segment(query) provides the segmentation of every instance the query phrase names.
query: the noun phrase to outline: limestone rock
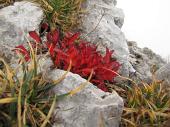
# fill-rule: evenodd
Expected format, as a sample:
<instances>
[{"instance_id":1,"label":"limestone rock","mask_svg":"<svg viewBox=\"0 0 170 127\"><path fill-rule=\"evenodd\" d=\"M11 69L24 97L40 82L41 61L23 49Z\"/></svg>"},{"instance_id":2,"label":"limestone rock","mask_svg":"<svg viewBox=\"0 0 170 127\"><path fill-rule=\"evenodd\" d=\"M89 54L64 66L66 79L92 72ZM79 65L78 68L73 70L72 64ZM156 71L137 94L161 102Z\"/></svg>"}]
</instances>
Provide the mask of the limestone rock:
<instances>
[{"instance_id":1,"label":"limestone rock","mask_svg":"<svg viewBox=\"0 0 170 127\"><path fill-rule=\"evenodd\" d=\"M124 34L121 30L120 27L123 25L124 15L122 10L115 7L116 1L114 0L87 0L84 6L88 12L88 13L84 15L83 19L83 23L81 27L82 32L86 35L87 33L87 38L89 41L98 45L98 50L102 52L103 53L105 53L105 47L107 47L111 50L114 50L115 52L114 56L112 57L116 57L122 65L121 74L128 76L129 72L129 67L130 65L128 61L129 53L128 47L126 41Z\"/></svg>"},{"instance_id":2,"label":"limestone rock","mask_svg":"<svg viewBox=\"0 0 170 127\"><path fill-rule=\"evenodd\" d=\"M162 57L156 54L151 50L147 48L143 48L143 49L138 47L136 42L130 41L128 43L130 54L129 60L134 69L136 70L135 75L132 75L132 78L136 79L140 81L140 80L144 81L149 82L151 81L152 73L150 73L154 70L152 69L156 69L156 70L163 66L165 63L165 61L161 58Z\"/></svg>"},{"instance_id":3,"label":"limestone rock","mask_svg":"<svg viewBox=\"0 0 170 127\"><path fill-rule=\"evenodd\" d=\"M123 25L124 21L124 16L125 18L123 10L119 8L114 7L113 11L114 13L113 12L114 17L114 21L115 25L117 25L120 29Z\"/></svg>"},{"instance_id":4,"label":"limestone rock","mask_svg":"<svg viewBox=\"0 0 170 127\"><path fill-rule=\"evenodd\" d=\"M12 52L11 51L10 53L11 49L20 44L22 44L26 42L25 37L29 31L31 31L37 29L43 17L43 10L34 4L29 2L24 1L22 2L15 2L14 5L13 5L0 9L0 47L1 55L5 55L9 58Z\"/></svg>"},{"instance_id":5,"label":"limestone rock","mask_svg":"<svg viewBox=\"0 0 170 127\"><path fill-rule=\"evenodd\" d=\"M106 93L102 91L92 84L88 82L88 85L83 90L76 94L72 96L67 97L57 102L57 105L54 114L54 119L55 123L54 123L53 127L97 127L101 126L112 127L119 127L122 111L124 106L122 98L115 92L113 93ZM82 83L87 81L79 76L79 75L71 73L68 73L68 74L64 80L56 86L53 90L55 94L60 95L68 92L79 86ZM51 80L55 80L62 76L63 75L65 71L59 70L56 69L48 72L46 77Z\"/></svg>"}]
</instances>

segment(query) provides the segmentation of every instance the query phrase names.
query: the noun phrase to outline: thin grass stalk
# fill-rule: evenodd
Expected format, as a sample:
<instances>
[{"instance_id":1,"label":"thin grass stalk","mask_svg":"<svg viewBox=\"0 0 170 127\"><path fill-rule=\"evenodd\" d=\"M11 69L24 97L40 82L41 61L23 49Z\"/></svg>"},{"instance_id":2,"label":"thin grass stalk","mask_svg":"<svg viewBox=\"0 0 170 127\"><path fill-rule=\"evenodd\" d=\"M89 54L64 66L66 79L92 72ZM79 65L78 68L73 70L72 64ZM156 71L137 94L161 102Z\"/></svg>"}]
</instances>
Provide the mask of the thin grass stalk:
<instances>
[{"instance_id":1,"label":"thin grass stalk","mask_svg":"<svg viewBox=\"0 0 170 127\"><path fill-rule=\"evenodd\" d=\"M86 87L86 86L90 81L94 72L93 68L90 75L91 76L89 76L87 81L83 83L79 84L81 85L76 88L72 90L71 90L69 94L71 95L69 96L72 96L80 91Z\"/></svg>"},{"instance_id":2,"label":"thin grass stalk","mask_svg":"<svg viewBox=\"0 0 170 127\"><path fill-rule=\"evenodd\" d=\"M22 113L21 101L22 87L22 83L20 83L20 87L18 97L17 111L18 125L18 127L22 127L22 115L21 117Z\"/></svg>"},{"instance_id":3,"label":"thin grass stalk","mask_svg":"<svg viewBox=\"0 0 170 127\"><path fill-rule=\"evenodd\" d=\"M64 79L65 79L66 76L71 69L72 65L72 60L70 60L70 63L68 68L66 72L58 79L54 81L53 80L53 84L58 84L59 83Z\"/></svg>"},{"instance_id":4,"label":"thin grass stalk","mask_svg":"<svg viewBox=\"0 0 170 127\"><path fill-rule=\"evenodd\" d=\"M5 104L17 102L17 98L13 97L12 98L8 98L0 99L0 104Z\"/></svg>"},{"instance_id":5,"label":"thin grass stalk","mask_svg":"<svg viewBox=\"0 0 170 127\"><path fill-rule=\"evenodd\" d=\"M28 107L28 116L30 120L33 127L36 127L36 121L33 115L32 109L30 108L30 104Z\"/></svg>"},{"instance_id":6,"label":"thin grass stalk","mask_svg":"<svg viewBox=\"0 0 170 127\"><path fill-rule=\"evenodd\" d=\"M25 98L24 105L23 118L23 124L25 127L26 123L26 119L27 107L28 107L27 104L27 95Z\"/></svg>"},{"instance_id":7,"label":"thin grass stalk","mask_svg":"<svg viewBox=\"0 0 170 127\"><path fill-rule=\"evenodd\" d=\"M135 123L130 120L123 118L121 119L124 121L126 122L124 123L128 123L133 127L137 127Z\"/></svg>"},{"instance_id":8,"label":"thin grass stalk","mask_svg":"<svg viewBox=\"0 0 170 127\"><path fill-rule=\"evenodd\" d=\"M0 58L0 61L2 61L5 67L6 71L7 75L6 73L7 77L8 82L9 80L9 85L11 89L14 87L13 78L13 71L12 70L4 60L5 59Z\"/></svg>"},{"instance_id":9,"label":"thin grass stalk","mask_svg":"<svg viewBox=\"0 0 170 127\"><path fill-rule=\"evenodd\" d=\"M33 108L33 110L34 110L40 114L43 119L43 120L47 119L47 116L38 108ZM50 124L50 123L49 119L47 122Z\"/></svg>"},{"instance_id":10,"label":"thin grass stalk","mask_svg":"<svg viewBox=\"0 0 170 127\"><path fill-rule=\"evenodd\" d=\"M4 116L9 120L11 121L11 117L6 113L2 111L0 111L0 114Z\"/></svg>"},{"instance_id":11,"label":"thin grass stalk","mask_svg":"<svg viewBox=\"0 0 170 127\"><path fill-rule=\"evenodd\" d=\"M46 125L51 117L56 104L56 100L57 96L56 94L53 100L53 102L50 109L46 118L42 124L41 127L46 127Z\"/></svg>"}]
</instances>

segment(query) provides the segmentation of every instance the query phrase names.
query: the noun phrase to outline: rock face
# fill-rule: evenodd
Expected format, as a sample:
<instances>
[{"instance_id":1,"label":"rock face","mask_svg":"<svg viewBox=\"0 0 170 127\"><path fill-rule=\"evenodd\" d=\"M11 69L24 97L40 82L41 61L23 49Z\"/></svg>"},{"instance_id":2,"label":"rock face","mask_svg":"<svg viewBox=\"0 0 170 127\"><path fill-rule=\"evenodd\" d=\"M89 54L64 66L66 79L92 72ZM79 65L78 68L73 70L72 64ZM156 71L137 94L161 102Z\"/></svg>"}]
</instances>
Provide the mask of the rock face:
<instances>
[{"instance_id":1,"label":"rock face","mask_svg":"<svg viewBox=\"0 0 170 127\"><path fill-rule=\"evenodd\" d=\"M170 63L167 63L167 64L161 67L156 73L156 79L160 80L164 80L164 83L165 85L170 87Z\"/></svg>"},{"instance_id":2,"label":"rock face","mask_svg":"<svg viewBox=\"0 0 170 127\"><path fill-rule=\"evenodd\" d=\"M124 18L124 14L122 10L118 8L115 7L116 1L117 0L87 0L84 6L87 10L88 12L83 18L83 24L81 28L83 32L83 33L87 34L87 39L92 42L97 44L99 48L97 49L103 53L105 52L105 47L107 47L111 50L114 50L115 52L114 56L112 57L116 57L119 60L122 65L121 74L128 76L131 67L128 61L129 53L129 52L125 37L123 33L120 28L123 24Z\"/></svg>"},{"instance_id":3,"label":"rock face","mask_svg":"<svg viewBox=\"0 0 170 127\"><path fill-rule=\"evenodd\" d=\"M165 61L161 58L162 57L158 55L153 52L149 49L147 48L143 48L143 49L138 47L136 42L130 41L128 43L130 54L129 60L131 64L136 71L134 75L130 75L133 77L131 78L137 78L135 79L140 80L148 82L151 80L152 75L151 71L152 73L153 66L156 70L157 69L161 67L164 65L165 65Z\"/></svg>"},{"instance_id":4,"label":"rock face","mask_svg":"<svg viewBox=\"0 0 170 127\"><path fill-rule=\"evenodd\" d=\"M90 83L88 83L88 85L83 90L76 94L72 96L67 97L62 100L58 101L56 109L54 113L55 121L53 127L97 127L101 126L112 127L119 127L122 111L124 106L122 98L115 92L113 93L106 93L95 87L95 86ZM60 95L68 92L79 86L82 83L87 81L79 76L79 75L71 73L68 73L68 74L64 80L56 86L54 90L53 90L56 94ZM46 74L49 80L55 80L62 76L65 72L61 70L53 70Z\"/></svg>"},{"instance_id":5,"label":"rock face","mask_svg":"<svg viewBox=\"0 0 170 127\"><path fill-rule=\"evenodd\" d=\"M6 7L0 10L0 50L1 52L0 56L5 55L10 59L10 49L18 45L26 42L25 37L23 36L27 35L28 32L33 30L38 29L38 27L43 17L43 13L42 9L41 9L34 4L29 2L15 2L14 5Z\"/></svg>"}]
</instances>

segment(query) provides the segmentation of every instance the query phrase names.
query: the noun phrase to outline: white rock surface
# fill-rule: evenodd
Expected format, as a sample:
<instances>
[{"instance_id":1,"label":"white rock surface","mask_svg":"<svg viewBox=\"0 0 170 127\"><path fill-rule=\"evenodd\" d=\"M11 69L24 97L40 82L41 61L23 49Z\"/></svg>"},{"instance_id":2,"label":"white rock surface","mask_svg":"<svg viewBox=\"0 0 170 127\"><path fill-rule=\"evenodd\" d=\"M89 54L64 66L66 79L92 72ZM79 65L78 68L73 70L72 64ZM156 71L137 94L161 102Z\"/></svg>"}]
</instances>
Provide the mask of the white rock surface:
<instances>
[{"instance_id":1,"label":"white rock surface","mask_svg":"<svg viewBox=\"0 0 170 127\"><path fill-rule=\"evenodd\" d=\"M88 84L85 89L84 89L78 93L72 96L67 97L57 102L56 110L55 110L54 114L55 120L54 118L55 123L54 123L53 127L98 127L104 124L103 126L108 127L119 127L122 111L124 106L122 98L115 92L113 93L106 93L97 88L89 82ZM82 83L87 81L76 74L70 73L69 73L64 80L55 87L54 92L59 95L62 94L66 93L75 88L79 86ZM63 75L65 71L59 70L55 69L57 70L50 71L47 74L47 78L51 80L55 80L62 76Z\"/></svg>"},{"instance_id":2,"label":"white rock surface","mask_svg":"<svg viewBox=\"0 0 170 127\"><path fill-rule=\"evenodd\" d=\"M140 48L138 47L136 42L130 41L128 43L130 54L129 60L134 69L136 70L135 75L131 75L132 77L130 78L132 78L139 81L143 81L150 82L152 78L152 73L151 73L153 69L153 66L155 66L154 69L158 69L165 65L165 61L161 58L162 57L156 54L151 50L147 48Z\"/></svg>"},{"instance_id":3,"label":"white rock surface","mask_svg":"<svg viewBox=\"0 0 170 127\"><path fill-rule=\"evenodd\" d=\"M29 2L24 1L22 2L15 2L14 5L13 5L0 9L0 46L1 56L3 52L5 55L9 55L10 49L18 45L26 42L24 36L28 34L28 32L33 30L38 29L38 27L43 17L43 10L34 4Z\"/></svg>"},{"instance_id":4,"label":"white rock surface","mask_svg":"<svg viewBox=\"0 0 170 127\"><path fill-rule=\"evenodd\" d=\"M123 25L124 15L122 10L115 7L116 0L87 0L84 6L87 9L88 13L83 17L83 21L82 30L85 34L88 34L87 39L92 42L97 44L100 47L97 49L103 53L105 52L105 47L107 47L111 50L114 50L115 52L114 56L119 60L122 65L122 74L128 76L130 70L132 70L128 67L131 67L128 61L129 53L129 52L125 37L123 33L120 28Z\"/></svg>"}]
</instances>

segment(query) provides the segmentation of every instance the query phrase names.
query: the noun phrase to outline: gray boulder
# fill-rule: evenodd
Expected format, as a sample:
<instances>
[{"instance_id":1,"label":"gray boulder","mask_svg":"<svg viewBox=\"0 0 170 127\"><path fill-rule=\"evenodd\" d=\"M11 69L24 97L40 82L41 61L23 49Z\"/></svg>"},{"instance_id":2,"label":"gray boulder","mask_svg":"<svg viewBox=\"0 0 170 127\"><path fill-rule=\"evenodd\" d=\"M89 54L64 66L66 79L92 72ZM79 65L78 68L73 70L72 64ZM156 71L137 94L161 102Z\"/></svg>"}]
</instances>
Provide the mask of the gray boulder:
<instances>
[{"instance_id":1,"label":"gray boulder","mask_svg":"<svg viewBox=\"0 0 170 127\"><path fill-rule=\"evenodd\" d=\"M140 48L138 47L136 42L130 41L128 43L130 54L129 60L131 64L135 70L135 73L131 75L131 79L132 78L138 81L143 81L150 82L152 78L152 72L156 70L157 70L164 65L165 65L166 62L161 58L162 57L156 54L151 50L147 48Z\"/></svg>"},{"instance_id":2,"label":"gray boulder","mask_svg":"<svg viewBox=\"0 0 170 127\"><path fill-rule=\"evenodd\" d=\"M6 55L5 56L9 59L11 59L11 53L12 55L11 49L20 44L22 44L26 42L25 37L25 35L26 37L28 32L33 30L38 29L40 23L43 17L43 12L41 8L34 4L29 2L24 1L22 2L15 2L14 5L13 5L0 9L0 50L1 51L0 56Z\"/></svg>"},{"instance_id":3,"label":"gray boulder","mask_svg":"<svg viewBox=\"0 0 170 127\"><path fill-rule=\"evenodd\" d=\"M112 127L119 127L119 124L121 119L121 115L124 107L123 100L116 92L110 93L104 92L89 82L86 87L77 93L75 95L66 97L63 99L58 101L57 104L56 108L53 114L54 120L53 127L97 127L101 126ZM76 88L82 83L86 82L87 81L78 75L70 72L66 75L65 79L58 84L56 86L53 90L54 93L58 95L64 94ZM48 58L41 58L39 62L40 67L39 70L43 71L41 72L46 72L44 76L48 80L56 80L62 76L65 72L65 71L57 69L51 70L50 67L52 64L51 60Z\"/></svg>"},{"instance_id":4,"label":"gray boulder","mask_svg":"<svg viewBox=\"0 0 170 127\"><path fill-rule=\"evenodd\" d=\"M54 123L53 127L97 127L101 126L112 127L119 127L119 125L121 118L122 111L124 106L122 98L115 92L111 93L107 93L102 91L92 84L88 83L86 87L83 90L72 96L69 96L57 102L57 105L54 114L54 119L55 123ZM68 73L65 79L54 88L54 93L60 95L68 92L79 86L82 82L83 83L87 81L79 76L79 75L71 73ZM48 72L46 77L51 80L55 80L62 76L65 72L66 71L59 70L55 69L57 70L52 70Z\"/></svg>"},{"instance_id":5,"label":"gray boulder","mask_svg":"<svg viewBox=\"0 0 170 127\"><path fill-rule=\"evenodd\" d=\"M83 22L81 28L82 31L86 36L87 34L86 38L93 43L97 44L98 46L98 50L102 52L103 53L105 53L105 49L107 46L110 50L114 50L115 52L113 56L117 58L120 63L122 64L121 73L122 74L127 76L129 75L129 71L131 71L130 67L131 67L128 61L129 53L128 47L126 41L124 34L120 29L123 24L124 18L124 14L122 10L118 8L115 7L116 1L114 0L87 0L84 5L84 6L88 12L83 17Z\"/></svg>"}]
</instances>

